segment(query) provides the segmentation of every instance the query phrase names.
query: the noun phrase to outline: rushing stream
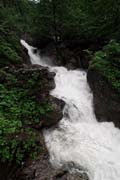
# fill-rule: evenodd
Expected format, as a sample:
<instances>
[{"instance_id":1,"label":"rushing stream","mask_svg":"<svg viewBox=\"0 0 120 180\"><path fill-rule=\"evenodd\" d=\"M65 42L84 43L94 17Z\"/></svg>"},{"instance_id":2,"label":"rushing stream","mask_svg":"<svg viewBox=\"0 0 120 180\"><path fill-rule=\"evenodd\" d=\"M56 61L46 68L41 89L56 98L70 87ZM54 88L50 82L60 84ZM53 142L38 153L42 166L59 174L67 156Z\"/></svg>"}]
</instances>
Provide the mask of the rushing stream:
<instances>
[{"instance_id":1,"label":"rushing stream","mask_svg":"<svg viewBox=\"0 0 120 180\"><path fill-rule=\"evenodd\" d=\"M56 73L55 80L56 88L51 91L51 95L56 97L65 101L66 105L63 111L63 118L60 122L57 128L46 130L44 132L45 141L49 151L50 155L50 161L54 168L66 168L71 171L75 169L77 171L86 172L90 180L120 180L120 130L114 127L113 123L103 122L97 122L94 112L93 105L93 96L87 83L86 77L86 73L82 70L68 70L63 67L55 67L48 65L49 70ZM47 63L39 57L39 54L34 54L33 52L34 48L28 45L25 41L21 40L22 45L28 49L28 53L33 64L39 64L47 67Z\"/></svg>"}]
</instances>

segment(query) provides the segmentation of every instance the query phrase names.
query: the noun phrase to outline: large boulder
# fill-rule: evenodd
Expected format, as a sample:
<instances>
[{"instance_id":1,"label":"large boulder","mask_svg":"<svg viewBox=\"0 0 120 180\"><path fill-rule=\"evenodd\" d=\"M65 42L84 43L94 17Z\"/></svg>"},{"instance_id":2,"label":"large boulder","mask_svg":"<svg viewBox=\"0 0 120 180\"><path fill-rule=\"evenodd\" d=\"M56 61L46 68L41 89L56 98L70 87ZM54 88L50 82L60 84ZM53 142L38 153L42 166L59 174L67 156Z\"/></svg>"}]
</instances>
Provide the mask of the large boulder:
<instances>
[{"instance_id":1,"label":"large boulder","mask_svg":"<svg viewBox=\"0 0 120 180\"><path fill-rule=\"evenodd\" d=\"M94 108L96 116L99 121L109 121L114 122L115 126L119 127L120 129L120 95L118 91L114 89L113 88L111 85L103 75L100 71L94 69L90 69L88 70L87 79L89 84L92 91L93 91L94 101Z\"/></svg>"},{"instance_id":2,"label":"large boulder","mask_svg":"<svg viewBox=\"0 0 120 180\"><path fill-rule=\"evenodd\" d=\"M53 125L56 125L59 121L60 120L62 119L63 115L62 111L65 104L63 100L60 100L52 96L49 96L49 101L52 107L53 107L53 111L51 111L48 115L47 113L43 123L43 127L49 127Z\"/></svg>"},{"instance_id":3,"label":"large boulder","mask_svg":"<svg viewBox=\"0 0 120 180\"><path fill-rule=\"evenodd\" d=\"M53 180L88 180L88 176L84 173L79 173L75 172L71 174L66 170L60 170L52 168L52 167L49 161L49 156L45 153L41 155L37 160L32 162L33 163L29 163L22 173L20 172L19 171L15 179L22 180Z\"/></svg>"},{"instance_id":4,"label":"large boulder","mask_svg":"<svg viewBox=\"0 0 120 180\"><path fill-rule=\"evenodd\" d=\"M41 158L42 153L46 152L48 154L44 141L42 133L42 129L46 127L50 127L55 125L61 120L63 116L62 111L65 103L63 101L53 97L50 95L50 91L55 87L54 79L55 73L49 72L48 69L37 65L20 65L22 66L15 67L13 66L0 69L0 98L1 102L0 107L1 112L0 115L0 121L1 127L0 132L4 132L4 128L6 133L0 133L0 137L1 141L0 144L1 152L0 150L1 155L0 164L0 180L17 180L16 175L20 168L21 173L28 164L29 159L32 163L31 156L35 155L37 159L38 154ZM7 156L4 156L4 153L7 149ZM1 142L5 140L4 147ZM18 157L16 152L20 152ZM21 160L17 159L21 156ZM19 165L18 162L17 160L19 160Z\"/></svg>"},{"instance_id":5,"label":"large boulder","mask_svg":"<svg viewBox=\"0 0 120 180\"><path fill-rule=\"evenodd\" d=\"M32 124L31 125L37 129L39 129L43 127L49 126L49 127L56 124L61 120L63 116L62 111L65 103L63 101L56 98L50 95L50 91L55 88L54 78L55 74L56 73L49 72L48 69L38 65L22 65L17 67L11 66L13 67L7 67L3 68L0 72L0 83L5 84L8 88L9 89L15 88L19 90L21 87L25 92L27 89L27 94L28 98L34 96L35 96L34 102L35 100L37 104L37 105L41 107L46 105L46 107L48 103L48 113L41 113L41 115L39 117L40 122L36 125ZM16 82L14 83L13 84L14 78Z\"/></svg>"}]
</instances>

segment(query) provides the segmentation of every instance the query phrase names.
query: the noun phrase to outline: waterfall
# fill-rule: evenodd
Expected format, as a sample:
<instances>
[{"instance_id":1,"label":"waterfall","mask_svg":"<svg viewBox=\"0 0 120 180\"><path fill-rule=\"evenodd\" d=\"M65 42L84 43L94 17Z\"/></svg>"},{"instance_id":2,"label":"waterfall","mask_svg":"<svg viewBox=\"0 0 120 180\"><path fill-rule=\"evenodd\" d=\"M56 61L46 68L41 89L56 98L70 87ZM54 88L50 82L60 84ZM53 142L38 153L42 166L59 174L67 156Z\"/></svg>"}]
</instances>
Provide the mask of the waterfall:
<instances>
[{"instance_id":1,"label":"waterfall","mask_svg":"<svg viewBox=\"0 0 120 180\"><path fill-rule=\"evenodd\" d=\"M52 96L56 97L65 101L66 104L63 111L63 117L56 128L47 130L44 130L44 135L46 144L50 154L50 162L54 168L62 168L67 169L70 171L76 171L83 172L87 173L90 180L120 180L120 130L114 126L112 122L98 122L95 116L93 106L93 96L88 85L86 77L86 72L82 70L68 70L64 67L54 67L48 66L50 71L56 73L55 80L56 88L50 92ZM42 59L37 55L32 53L33 47L29 46L27 43L22 40L21 43L28 49L28 53L30 57L32 63L43 65Z\"/></svg>"},{"instance_id":2,"label":"waterfall","mask_svg":"<svg viewBox=\"0 0 120 180\"><path fill-rule=\"evenodd\" d=\"M42 66L46 66L45 67L49 65L52 66L53 65L52 62L51 63L47 57L44 57L44 61L43 58L40 57L39 52L38 50L37 52L37 49L27 44L24 40L20 40L21 44L28 50L28 54L30 58L31 63L33 64L37 64ZM33 52L36 50L36 53Z\"/></svg>"}]
</instances>

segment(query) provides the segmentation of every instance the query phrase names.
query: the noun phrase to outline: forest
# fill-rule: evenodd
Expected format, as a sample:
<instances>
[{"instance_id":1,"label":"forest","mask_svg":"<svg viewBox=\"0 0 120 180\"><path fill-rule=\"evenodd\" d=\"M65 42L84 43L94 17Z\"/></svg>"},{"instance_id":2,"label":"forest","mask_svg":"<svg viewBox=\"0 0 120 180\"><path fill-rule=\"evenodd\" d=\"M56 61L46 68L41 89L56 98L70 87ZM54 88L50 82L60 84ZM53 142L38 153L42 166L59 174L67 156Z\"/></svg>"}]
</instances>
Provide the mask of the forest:
<instances>
[{"instance_id":1,"label":"forest","mask_svg":"<svg viewBox=\"0 0 120 180\"><path fill-rule=\"evenodd\" d=\"M0 2L0 40L0 58L1 56L0 66L2 67L9 64L17 64L22 62L22 56L21 47L19 41L20 38L24 38L39 48L45 48L48 44L53 43L56 47L57 53L59 57L60 61L64 61L64 53L61 53L61 45L67 46L73 50L80 47L82 50L86 50L90 52L93 60L91 65L95 64L95 68L101 68L101 70L113 84L114 87L119 88L119 82L116 80L119 79L119 74L118 69L120 66L119 54L120 52L119 46L120 36L120 2L117 0L113 1L113 0L106 1L98 0L94 1L88 0L87 1L83 0L79 1L79 0L74 1L64 0L65 1L57 0L50 1L48 0L41 0L40 2L23 0L18 0L10 1L6 0Z\"/></svg>"},{"instance_id":2,"label":"forest","mask_svg":"<svg viewBox=\"0 0 120 180\"><path fill-rule=\"evenodd\" d=\"M56 64L65 66L70 63L69 60L71 57L76 60L75 68L81 68L86 70L89 72L97 72L103 77L104 81L101 81L101 86L107 83L114 93L113 98L118 102L120 95L120 0L37 0L0 0L0 167L4 167L1 164L9 164L7 168L8 178L7 180L10 180L11 176L9 172L9 167L14 164L15 167L20 167L23 161L25 161L26 157L35 158L39 151L42 152L42 145L36 140L37 133L30 127L32 126L37 127L44 115L49 114L53 111L53 108L49 102L48 95L42 104L37 101L34 93L38 93L35 87L38 83L42 88L42 86L46 87L45 80L41 83L39 79L41 75L37 72L30 74L28 70L25 78L17 74L17 70L29 61L26 52L20 44L20 39L23 39L31 45L38 48L44 54L49 48L52 53L51 53L56 59ZM22 81L26 84L21 88ZM16 71L12 72L16 67ZM110 91L108 87L106 91ZM51 50L53 48L55 52ZM31 94L31 88L33 91Z\"/></svg>"}]
</instances>

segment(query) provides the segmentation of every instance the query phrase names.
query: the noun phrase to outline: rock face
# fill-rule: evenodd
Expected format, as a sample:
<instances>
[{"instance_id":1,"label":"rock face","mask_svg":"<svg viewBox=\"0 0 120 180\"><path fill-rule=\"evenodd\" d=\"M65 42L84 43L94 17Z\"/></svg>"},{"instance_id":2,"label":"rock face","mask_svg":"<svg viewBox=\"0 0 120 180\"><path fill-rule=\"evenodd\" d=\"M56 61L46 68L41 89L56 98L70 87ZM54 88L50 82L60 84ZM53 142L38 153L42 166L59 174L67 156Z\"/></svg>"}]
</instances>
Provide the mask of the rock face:
<instances>
[{"instance_id":1,"label":"rock face","mask_svg":"<svg viewBox=\"0 0 120 180\"><path fill-rule=\"evenodd\" d=\"M66 68L71 69L82 68L87 69L89 64L89 59L87 53L85 52L80 48L73 49L73 50L66 47L67 48L64 48L60 49L60 53L61 51L60 55L62 62L62 66L63 64Z\"/></svg>"},{"instance_id":2,"label":"rock face","mask_svg":"<svg viewBox=\"0 0 120 180\"><path fill-rule=\"evenodd\" d=\"M8 80L8 78L6 78L7 74L14 76L16 78L17 82L14 86L15 87L16 85L16 88L20 88L22 87L25 91L27 88L28 92L28 97L35 96L35 99L40 106L44 106L45 103L51 105L49 106L52 106L47 108L51 108L49 112L49 113L44 114L39 117L40 119L40 123L34 128L39 129L43 127L49 127L58 123L62 118L63 117L62 112L63 108L65 103L63 101L53 97L50 94L49 96L50 90L51 90L55 88L54 78L55 74L56 73L49 72L47 68L42 67L38 65L20 65L22 66L14 67L5 67L3 70L4 73L1 72L0 81L0 83L6 84L10 87L8 88L13 88L13 85L11 84L11 80Z\"/></svg>"},{"instance_id":3,"label":"rock face","mask_svg":"<svg viewBox=\"0 0 120 180\"><path fill-rule=\"evenodd\" d=\"M75 173L71 174L66 171L62 170L53 169L50 164L49 161L49 156L46 154L42 154L37 161L35 161L28 165L24 170L24 174L20 174L20 177L18 172L18 177L16 177L17 179L22 180L88 180L88 178L86 174L82 173L83 174L77 173Z\"/></svg>"},{"instance_id":4,"label":"rock face","mask_svg":"<svg viewBox=\"0 0 120 180\"><path fill-rule=\"evenodd\" d=\"M61 66L65 66L66 68L72 70L70 69L82 68L87 69L89 65L89 58L88 53L84 51L84 50L79 47L75 48L76 47L72 48L68 47L70 46L63 44L65 43L62 43L57 46L59 47L57 47L53 44L48 45L46 48L41 51L41 58L43 55L43 59L46 56L52 61L54 65Z\"/></svg>"},{"instance_id":5,"label":"rock face","mask_svg":"<svg viewBox=\"0 0 120 180\"><path fill-rule=\"evenodd\" d=\"M44 105L45 100L46 101L51 105L52 109L53 110L48 113L42 115L44 116L38 117L40 118L40 122L36 124L32 122L28 123L28 124L32 129L35 133L36 132L37 137L36 141L40 143L41 149L38 156L37 156L36 160L32 160L31 158L27 158L23 163L22 166L17 167L15 164L10 165L0 163L0 171L3 173L0 173L0 179L3 180L17 180L15 179L22 180L86 180L88 179L86 175L84 174L79 174L77 173L71 174L66 170L59 170L53 169L49 161L49 155L44 142L44 138L42 134L43 127L44 128L52 127L55 125L59 122L63 115L62 116L62 111L65 103L63 101L53 97L49 94L51 89L55 88L54 79L55 74L48 71L48 69L37 65L22 65L18 67L7 67L0 71L0 83L5 84L10 89L14 87L15 88L21 88L25 90L27 89L28 94L28 98L34 95L36 100L39 104L40 106ZM16 81L16 83L12 85L12 81Z\"/></svg>"},{"instance_id":6,"label":"rock face","mask_svg":"<svg viewBox=\"0 0 120 180\"><path fill-rule=\"evenodd\" d=\"M88 82L92 91L93 91L94 99L94 104L95 112L96 116L99 121L109 121L114 122L115 126L119 127L120 129L120 94L111 87L111 86L106 80L100 72L93 69L89 69L88 71L88 75L87 76Z\"/></svg>"},{"instance_id":7,"label":"rock face","mask_svg":"<svg viewBox=\"0 0 120 180\"><path fill-rule=\"evenodd\" d=\"M63 101L56 98L52 96L49 96L49 101L52 107L53 107L53 111L51 111L48 115L47 113L43 123L43 127L49 127L54 125L58 123L59 121L60 120L61 120L63 116L62 111L63 108L65 104Z\"/></svg>"},{"instance_id":8,"label":"rock face","mask_svg":"<svg viewBox=\"0 0 120 180\"><path fill-rule=\"evenodd\" d=\"M26 113L26 118L21 112L20 116L22 116L23 124L24 124L22 128L25 129L30 128L35 135L35 144L40 147L39 157L36 158L40 158L40 162L42 167L41 170L43 174L40 175L44 175L44 168L47 168L48 158L46 163L46 167L43 168L42 163L44 166L45 162L42 155L44 152L48 157L48 153L46 147L44 143L44 139L42 133L43 128L46 128L51 127L55 125L61 120L63 116L62 111L65 103L63 101L53 97L49 94L51 89L55 88L54 78L55 74L56 73L53 73L49 72L47 68L44 68L38 65L21 65L17 67L13 66L9 67L7 67L0 69L0 84L4 84L8 91L10 90L16 89L16 91L20 93L24 93L25 91L25 95L21 97L18 103L19 104L21 104L24 100L24 98L30 100L31 100L32 103L36 103L37 107L37 109L32 110L30 105L29 109L30 108L27 114ZM23 166L18 167L14 162L11 163L7 162L4 163L0 161L0 180L15 180L20 178L21 174L28 165L29 157L29 153L24 157L27 158L23 160ZM12 134L13 139L14 139L19 136L21 137L21 142L24 142L27 137L23 132L25 131L20 131L19 134ZM29 179L33 180L33 179L31 175L29 171L28 177L29 175L30 177ZM38 119L36 123L35 121L36 115L37 114ZM31 167L34 162L31 160L31 162L30 160ZM20 168L20 173L18 177L17 175ZM39 111L39 106L41 109L40 114ZM35 162L38 163L39 159ZM29 111L31 115L29 117ZM27 177L23 179L27 180ZM50 173L52 172L50 168ZM34 151L33 147L32 150ZM41 179L42 180L42 176Z\"/></svg>"}]
</instances>

